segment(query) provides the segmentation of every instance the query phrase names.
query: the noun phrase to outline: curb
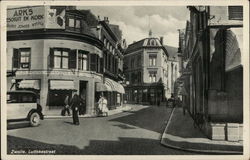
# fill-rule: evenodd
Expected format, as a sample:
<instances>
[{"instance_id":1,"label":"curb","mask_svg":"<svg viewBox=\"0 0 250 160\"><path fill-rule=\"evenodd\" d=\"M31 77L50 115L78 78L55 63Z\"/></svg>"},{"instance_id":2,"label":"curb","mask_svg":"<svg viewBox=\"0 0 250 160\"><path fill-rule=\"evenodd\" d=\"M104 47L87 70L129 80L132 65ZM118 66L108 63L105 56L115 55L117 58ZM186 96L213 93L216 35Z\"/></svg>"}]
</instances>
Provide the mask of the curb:
<instances>
[{"instance_id":1,"label":"curb","mask_svg":"<svg viewBox=\"0 0 250 160\"><path fill-rule=\"evenodd\" d=\"M161 145L171 148L180 150L185 151L200 153L213 154L235 154L233 155L238 154L239 155L243 154L243 152L237 151L228 151L212 150L207 150L191 149L183 147L176 146L165 143L163 139L165 138L168 139L167 136L166 132L167 132L168 127L171 121L175 108L172 111L167 123L166 128L165 128L161 138L161 142L160 140Z\"/></svg>"}]
</instances>

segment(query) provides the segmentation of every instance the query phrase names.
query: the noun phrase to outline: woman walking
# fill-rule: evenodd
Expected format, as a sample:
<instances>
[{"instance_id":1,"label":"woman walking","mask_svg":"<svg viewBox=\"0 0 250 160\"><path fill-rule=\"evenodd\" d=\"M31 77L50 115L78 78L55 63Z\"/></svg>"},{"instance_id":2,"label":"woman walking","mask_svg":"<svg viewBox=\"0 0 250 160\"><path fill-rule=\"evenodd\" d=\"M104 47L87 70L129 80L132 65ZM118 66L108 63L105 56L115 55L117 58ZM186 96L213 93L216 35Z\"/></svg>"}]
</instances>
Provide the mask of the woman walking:
<instances>
[{"instance_id":1,"label":"woman walking","mask_svg":"<svg viewBox=\"0 0 250 160\"><path fill-rule=\"evenodd\" d=\"M108 116L108 111L109 111L107 107L107 99L103 96L101 95L99 100L98 103L98 107L99 109L102 113L103 116L105 113L105 116Z\"/></svg>"}]
</instances>

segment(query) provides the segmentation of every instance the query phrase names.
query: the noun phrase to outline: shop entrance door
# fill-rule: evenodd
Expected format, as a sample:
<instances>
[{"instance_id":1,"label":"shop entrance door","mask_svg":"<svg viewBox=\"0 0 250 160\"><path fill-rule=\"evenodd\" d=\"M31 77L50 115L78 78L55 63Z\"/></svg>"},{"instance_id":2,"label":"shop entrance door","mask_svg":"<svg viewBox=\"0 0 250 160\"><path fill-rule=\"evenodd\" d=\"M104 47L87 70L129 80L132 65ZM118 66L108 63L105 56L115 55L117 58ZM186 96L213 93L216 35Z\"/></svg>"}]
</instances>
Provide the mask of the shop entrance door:
<instances>
[{"instance_id":1,"label":"shop entrance door","mask_svg":"<svg viewBox=\"0 0 250 160\"><path fill-rule=\"evenodd\" d=\"M79 93L81 101L80 107L79 110L79 114L82 115L86 113L87 96L87 81L80 81L79 89Z\"/></svg>"}]
</instances>

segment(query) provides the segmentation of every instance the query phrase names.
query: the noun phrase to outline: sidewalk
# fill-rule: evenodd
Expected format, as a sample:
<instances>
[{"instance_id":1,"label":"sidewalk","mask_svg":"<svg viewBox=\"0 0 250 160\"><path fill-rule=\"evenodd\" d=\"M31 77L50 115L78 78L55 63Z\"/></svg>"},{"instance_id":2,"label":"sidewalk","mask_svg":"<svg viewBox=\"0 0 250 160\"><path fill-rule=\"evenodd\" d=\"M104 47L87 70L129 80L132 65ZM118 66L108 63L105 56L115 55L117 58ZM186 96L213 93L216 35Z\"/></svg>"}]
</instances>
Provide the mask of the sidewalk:
<instances>
[{"instance_id":1,"label":"sidewalk","mask_svg":"<svg viewBox=\"0 0 250 160\"><path fill-rule=\"evenodd\" d=\"M60 115L61 111L62 110L57 109L59 110L52 110L48 111L48 113L44 115L44 119L60 118L68 118L73 116L62 116ZM108 114L109 116L112 115L120 113L126 111L131 110L133 105L127 104L125 105L127 106L122 106L115 108L117 109L109 110ZM85 118L98 117L95 115L86 114L84 115L79 115L79 118Z\"/></svg>"},{"instance_id":2,"label":"sidewalk","mask_svg":"<svg viewBox=\"0 0 250 160\"><path fill-rule=\"evenodd\" d=\"M194 128L193 124L193 120L189 114L188 112L184 117L183 113L182 108L174 108L169 119L161 140L161 144L165 145L165 146L177 149L196 152L199 152L207 154L243 154L243 145L237 142L221 141L217 141L208 139L198 128Z\"/></svg>"}]
</instances>

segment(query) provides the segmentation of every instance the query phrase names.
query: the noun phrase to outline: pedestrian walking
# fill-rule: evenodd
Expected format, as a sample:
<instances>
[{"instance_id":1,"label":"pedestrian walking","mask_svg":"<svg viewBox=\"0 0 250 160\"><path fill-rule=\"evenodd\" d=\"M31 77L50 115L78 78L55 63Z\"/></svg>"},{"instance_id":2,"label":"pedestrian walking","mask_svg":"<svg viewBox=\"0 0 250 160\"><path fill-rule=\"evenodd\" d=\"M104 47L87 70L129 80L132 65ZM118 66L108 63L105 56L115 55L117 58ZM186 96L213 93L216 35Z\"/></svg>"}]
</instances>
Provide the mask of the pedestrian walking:
<instances>
[{"instance_id":1,"label":"pedestrian walking","mask_svg":"<svg viewBox=\"0 0 250 160\"><path fill-rule=\"evenodd\" d=\"M80 99L79 114L80 115L84 115L86 111L86 104L83 98L81 97L79 97Z\"/></svg>"},{"instance_id":2,"label":"pedestrian walking","mask_svg":"<svg viewBox=\"0 0 250 160\"><path fill-rule=\"evenodd\" d=\"M80 102L80 99L76 92L75 92L72 99L70 104L72 111L73 124L78 125L79 125L79 119L78 114Z\"/></svg>"},{"instance_id":3,"label":"pedestrian walking","mask_svg":"<svg viewBox=\"0 0 250 160\"><path fill-rule=\"evenodd\" d=\"M175 107L175 102L174 95L172 93L171 98L169 98L167 102L168 106L173 107Z\"/></svg>"},{"instance_id":4,"label":"pedestrian walking","mask_svg":"<svg viewBox=\"0 0 250 160\"><path fill-rule=\"evenodd\" d=\"M104 115L105 113L105 116L108 116L108 111L109 111L107 107L107 99L103 96L101 95L99 100L98 103L98 108L100 112L101 110L101 114Z\"/></svg>"},{"instance_id":5,"label":"pedestrian walking","mask_svg":"<svg viewBox=\"0 0 250 160\"><path fill-rule=\"evenodd\" d=\"M179 96L176 100L176 103L177 107L182 107L182 102Z\"/></svg>"},{"instance_id":6,"label":"pedestrian walking","mask_svg":"<svg viewBox=\"0 0 250 160\"><path fill-rule=\"evenodd\" d=\"M70 112L70 108L69 104L70 100L69 101L69 96L68 94L65 98L64 103L64 107L61 112L61 115L64 116L65 116L66 111L69 117L71 115Z\"/></svg>"}]
</instances>

